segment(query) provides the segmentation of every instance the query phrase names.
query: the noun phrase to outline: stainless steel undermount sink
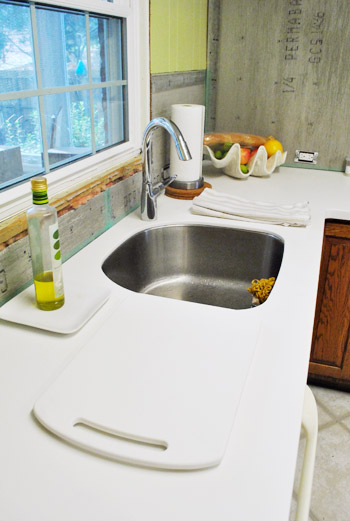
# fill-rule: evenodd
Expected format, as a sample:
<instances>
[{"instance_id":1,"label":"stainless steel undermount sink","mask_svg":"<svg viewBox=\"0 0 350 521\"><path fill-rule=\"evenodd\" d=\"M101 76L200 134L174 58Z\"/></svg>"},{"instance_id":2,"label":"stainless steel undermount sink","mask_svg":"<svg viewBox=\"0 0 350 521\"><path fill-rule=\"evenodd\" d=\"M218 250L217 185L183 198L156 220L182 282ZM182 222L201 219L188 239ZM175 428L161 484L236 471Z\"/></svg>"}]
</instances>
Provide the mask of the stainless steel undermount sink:
<instances>
[{"instance_id":1,"label":"stainless steel undermount sink","mask_svg":"<svg viewBox=\"0 0 350 521\"><path fill-rule=\"evenodd\" d=\"M104 262L102 266L103 271L113 282L132 291L199 303L234 309L251 308L252 296L247 290L253 279L277 277L281 265L284 249L284 240L273 234L218 226L189 224L180 224L148 228L132 236L114 250Z\"/></svg>"}]
</instances>

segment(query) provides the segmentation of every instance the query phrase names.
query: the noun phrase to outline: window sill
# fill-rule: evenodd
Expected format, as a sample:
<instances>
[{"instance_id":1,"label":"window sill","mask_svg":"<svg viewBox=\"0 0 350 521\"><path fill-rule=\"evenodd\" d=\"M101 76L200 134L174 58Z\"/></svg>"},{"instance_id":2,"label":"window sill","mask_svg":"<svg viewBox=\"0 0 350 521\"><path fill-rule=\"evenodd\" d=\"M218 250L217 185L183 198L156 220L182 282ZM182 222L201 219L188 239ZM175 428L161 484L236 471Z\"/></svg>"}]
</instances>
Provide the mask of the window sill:
<instances>
[{"instance_id":1,"label":"window sill","mask_svg":"<svg viewBox=\"0 0 350 521\"><path fill-rule=\"evenodd\" d=\"M49 198L54 200L61 196L76 191L82 186L89 182L97 181L104 176L109 170L118 168L118 166L129 161L140 154L140 149L128 143L118 146L118 153L113 149L103 151L93 156L79 161L73 164L58 169L50 173L47 177ZM20 185L0 193L0 223L21 213L31 206L31 196L30 179Z\"/></svg>"}]
</instances>

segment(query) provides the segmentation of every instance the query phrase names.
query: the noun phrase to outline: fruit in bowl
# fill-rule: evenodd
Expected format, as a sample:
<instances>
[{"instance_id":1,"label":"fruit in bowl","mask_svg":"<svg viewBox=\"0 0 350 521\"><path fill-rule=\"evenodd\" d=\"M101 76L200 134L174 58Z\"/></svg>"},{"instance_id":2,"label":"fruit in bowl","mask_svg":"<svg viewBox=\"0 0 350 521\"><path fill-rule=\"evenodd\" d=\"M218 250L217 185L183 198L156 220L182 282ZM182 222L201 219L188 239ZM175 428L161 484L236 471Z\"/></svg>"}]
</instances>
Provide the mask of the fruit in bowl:
<instances>
[{"instance_id":1,"label":"fruit in bowl","mask_svg":"<svg viewBox=\"0 0 350 521\"><path fill-rule=\"evenodd\" d=\"M241 148L240 151L240 162L241 170L244 174L248 172L248 167L246 166L251 156L251 149L249 148ZM215 158L220 160L221 159L225 158L228 153L233 145L233 143L231 142L227 142L222 145L220 145L215 149L214 154Z\"/></svg>"},{"instance_id":2,"label":"fruit in bowl","mask_svg":"<svg viewBox=\"0 0 350 521\"><path fill-rule=\"evenodd\" d=\"M287 153L283 151L283 147L280 141L272 136L266 137L258 136L250 134L224 133L213 133L204 135L204 151L208 153L212 162L216 168L222 168L225 173L233 177L244 179L250 175L259 176L269 176L274 170L278 166L285 162Z\"/></svg>"},{"instance_id":3,"label":"fruit in bowl","mask_svg":"<svg viewBox=\"0 0 350 521\"><path fill-rule=\"evenodd\" d=\"M282 152L281 153L282 155L283 151L283 147L281 143L278 140L271 136L271 138L270 136L264 145L264 146L267 152L268 158L275 154L278 151Z\"/></svg>"},{"instance_id":4,"label":"fruit in bowl","mask_svg":"<svg viewBox=\"0 0 350 521\"><path fill-rule=\"evenodd\" d=\"M268 159L279 150L283 154L283 147L281 143L276 139L272 136L265 139L267 140L263 144L267 152ZM223 159L227 154L234 143L235 142L226 142L221 144L217 144L211 147L213 149L214 153L216 159ZM241 164L247 164L250 158L254 156L258 149L258 146L250 146L250 148L244 148L242 144L238 143L242 146L241 151ZM266 138L261 138L262 140ZM207 144L206 142L203 144Z\"/></svg>"}]
</instances>

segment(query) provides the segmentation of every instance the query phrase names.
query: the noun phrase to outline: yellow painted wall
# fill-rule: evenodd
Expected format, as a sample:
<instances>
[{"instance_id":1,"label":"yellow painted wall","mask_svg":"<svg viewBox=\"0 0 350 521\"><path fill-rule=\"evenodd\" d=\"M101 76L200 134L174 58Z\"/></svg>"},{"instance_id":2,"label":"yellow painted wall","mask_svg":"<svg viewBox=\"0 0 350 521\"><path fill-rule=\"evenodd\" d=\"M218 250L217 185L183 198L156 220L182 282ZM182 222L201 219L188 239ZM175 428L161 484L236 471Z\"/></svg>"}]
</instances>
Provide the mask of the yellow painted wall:
<instances>
[{"instance_id":1,"label":"yellow painted wall","mask_svg":"<svg viewBox=\"0 0 350 521\"><path fill-rule=\"evenodd\" d=\"M207 31L207 0L150 0L150 7L151 73L163 73L206 69Z\"/></svg>"}]
</instances>

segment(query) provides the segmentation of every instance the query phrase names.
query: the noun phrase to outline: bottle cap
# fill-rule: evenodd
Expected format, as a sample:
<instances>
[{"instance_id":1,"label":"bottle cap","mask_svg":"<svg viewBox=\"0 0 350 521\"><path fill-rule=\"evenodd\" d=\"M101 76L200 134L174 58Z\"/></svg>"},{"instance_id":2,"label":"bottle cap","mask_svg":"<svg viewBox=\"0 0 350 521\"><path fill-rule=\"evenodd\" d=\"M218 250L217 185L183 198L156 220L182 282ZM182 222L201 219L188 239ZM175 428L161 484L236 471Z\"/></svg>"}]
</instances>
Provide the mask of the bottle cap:
<instances>
[{"instance_id":1,"label":"bottle cap","mask_svg":"<svg viewBox=\"0 0 350 521\"><path fill-rule=\"evenodd\" d=\"M42 177L38 177L33 179L32 178L31 183L32 189L36 191L47 191L47 182L46 178Z\"/></svg>"},{"instance_id":2,"label":"bottle cap","mask_svg":"<svg viewBox=\"0 0 350 521\"><path fill-rule=\"evenodd\" d=\"M33 203L37 205L46 204L48 203L47 186L47 182L46 178L42 177L38 177L31 180Z\"/></svg>"}]
</instances>

